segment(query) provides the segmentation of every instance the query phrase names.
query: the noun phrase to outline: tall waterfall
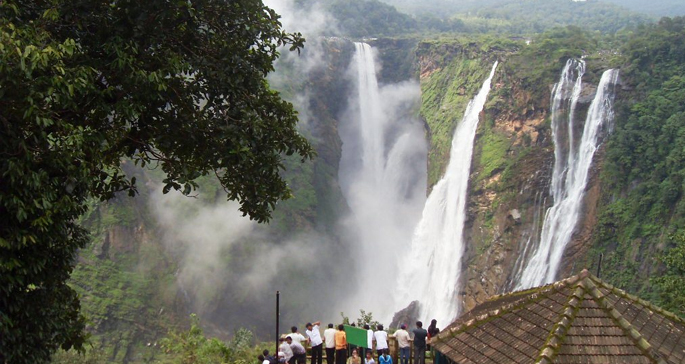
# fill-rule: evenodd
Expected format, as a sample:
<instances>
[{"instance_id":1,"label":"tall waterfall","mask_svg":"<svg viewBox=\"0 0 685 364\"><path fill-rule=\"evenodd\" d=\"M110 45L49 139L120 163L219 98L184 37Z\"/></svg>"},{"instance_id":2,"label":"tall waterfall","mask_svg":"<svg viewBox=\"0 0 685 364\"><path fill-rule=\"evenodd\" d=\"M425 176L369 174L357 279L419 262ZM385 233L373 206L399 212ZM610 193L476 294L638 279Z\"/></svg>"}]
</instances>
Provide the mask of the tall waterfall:
<instances>
[{"instance_id":1,"label":"tall waterfall","mask_svg":"<svg viewBox=\"0 0 685 364\"><path fill-rule=\"evenodd\" d=\"M460 307L458 297L462 255L464 251L463 230L466 212L467 192L474 141L479 119L479 115L483 108L490 90L491 82L498 63L495 62L489 76L476 96L469 104L462 120L455 131L450 152L450 160L445 175L434 187L424 206L422 217L414 233L409 257L406 261L409 266L401 270L397 286L397 307L406 307L412 300L419 300L421 309L421 318L435 318L444 324L451 322L458 315Z\"/></svg>"},{"instance_id":2,"label":"tall waterfall","mask_svg":"<svg viewBox=\"0 0 685 364\"><path fill-rule=\"evenodd\" d=\"M582 203L593 157L599 145L602 128L610 127L613 120L613 107L614 89L618 79L619 71L612 69L605 71L601 78L596 94L589 108L580 139L574 135L574 121L576 105L580 96L585 65L582 61L568 60L559 81L552 90L552 129L555 147L555 160L550 190L554 203L546 213L539 241L520 276L516 289L525 289L554 281L564 250L571 239L581 213Z\"/></svg>"},{"instance_id":3,"label":"tall waterfall","mask_svg":"<svg viewBox=\"0 0 685 364\"><path fill-rule=\"evenodd\" d=\"M389 282L396 279L398 257L401 252L409 250L412 232L420 217L420 211L425 201L427 149L422 124L411 116L420 99L420 88L417 82L406 82L378 87L373 49L366 43L355 43L356 51L350 69L352 80L356 82L357 88L350 101L351 106L339 126L343 147L339 171L340 184L351 213L343 223L344 237L351 247L350 252L357 264L351 270L350 276L357 279L353 292L344 292L348 302L341 302L341 309L345 312L354 314L360 309L371 311L376 319L389 320L395 309L388 304L394 288Z\"/></svg>"}]
</instances>

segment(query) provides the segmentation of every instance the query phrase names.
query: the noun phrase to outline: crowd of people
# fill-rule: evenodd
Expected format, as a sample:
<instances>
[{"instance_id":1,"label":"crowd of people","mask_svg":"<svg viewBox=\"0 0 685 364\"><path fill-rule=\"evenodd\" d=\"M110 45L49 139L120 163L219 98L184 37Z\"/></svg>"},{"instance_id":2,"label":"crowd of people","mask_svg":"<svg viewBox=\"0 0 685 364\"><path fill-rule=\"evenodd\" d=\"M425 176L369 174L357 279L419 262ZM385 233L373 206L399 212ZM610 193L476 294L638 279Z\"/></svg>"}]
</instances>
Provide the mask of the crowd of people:
<instances>
[{"instance_id":1,"label":"crowd of people","mask_svg":"<svg viewBox=\"0 0 685 364\"><path fill-rule=\"evenodd\" d=\"M306 364L306 350L305 345L311 345L311 364L323 364L324 347L326 355L326 364L393 364L389 351L388 333L384 329L382 324L377 324L374 331L369 324L363 326L367 333L367 340L366 347L357 347L348 342L344 324L339 324L336 329L331 322L321 335L320 321L306 324L306 337L299 332L296 326L291 327L291 333L281 337L277 355L272 357L266 349L258 358L261 364ZM425 364L425 351L430 349L429 340L438 334L437 322L434 318L427 330L423 328L423 324L420 320L415 323L415 328L411 330L411 336L405 324L401 324L399 329L394 332L394 337L397 341L399 359L397 364L409 364L411 344L413 340L414 356L414 364Z\"/></svg>"}]
</instances>

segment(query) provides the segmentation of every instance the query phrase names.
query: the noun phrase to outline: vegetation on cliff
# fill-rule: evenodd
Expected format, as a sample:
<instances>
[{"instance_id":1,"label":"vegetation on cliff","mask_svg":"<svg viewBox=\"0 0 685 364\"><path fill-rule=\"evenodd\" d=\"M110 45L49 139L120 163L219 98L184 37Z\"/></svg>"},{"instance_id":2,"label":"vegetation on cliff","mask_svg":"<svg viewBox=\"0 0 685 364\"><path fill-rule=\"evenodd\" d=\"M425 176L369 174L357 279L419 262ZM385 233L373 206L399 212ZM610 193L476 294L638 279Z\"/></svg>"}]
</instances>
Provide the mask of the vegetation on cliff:
<instances>
[{"instance_id":1,"label":"vegetation on cliff","mask_svg":"<svg viewBox=\"0 0 685 364\"><path fill-rule=\"evenodd\" d=\"M685 123L685 35L685 18L664 18L659 23L639 28L621 50L625 61L622 71L625 92L617 103L615 132L607 146L607 156L602 173L603 201L597 228L595 254L605 252L604 272L609 282L627 290L640 293L666 308L685 316L685 290L673 290L673 282L662 279L649 280L667 271L683 279L682 265L676 263L682 256L682 234L685 228L685 203L683 199L685 175ZM674 233L681 238L670 239Z\"/></svg>"},{"instance_id":2,"label":"vegetation on cliff","mask_svg":"<svg viewBox=\"0 0 685 364\"><path fill-rule=\"evenodd\" d=\"M420 116L425 121L429 137L430 145L428 159L428 183L431 187L441 178L448 163L452 136L465 111L466 107L486 78L494 61L517 47L518 43L500 39L483 38L479 40L472 38L463 37L434 41L425 41L420 43L417 48L421 86L421 103Z\"/></svg>"}]
</instances>

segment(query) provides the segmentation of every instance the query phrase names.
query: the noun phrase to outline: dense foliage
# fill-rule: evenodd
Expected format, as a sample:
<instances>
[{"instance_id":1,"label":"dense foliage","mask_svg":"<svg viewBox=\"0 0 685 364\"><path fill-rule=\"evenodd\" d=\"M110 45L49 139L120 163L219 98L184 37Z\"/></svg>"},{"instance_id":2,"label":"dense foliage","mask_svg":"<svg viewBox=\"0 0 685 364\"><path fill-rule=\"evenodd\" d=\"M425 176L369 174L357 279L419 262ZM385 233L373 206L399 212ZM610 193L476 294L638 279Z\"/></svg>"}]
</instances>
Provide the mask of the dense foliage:
<instances>
[{"instance_id":1,"label":"dense foliage","mask_svg":"<svg viewBox=\"0 0 685 364\"><path fill-rule=\"evenodd\" d=\"M258 348L254 347L254 341L253 334L248 330L244 329L240 329L235 332L231 341L226 343L216 338L209 338L205 336L204 332L200 326L199 318L195 315L191 315L191 319L192 323L190 329L186 331L173 331L169 332L168 336L160 342L162 349L168 354L172 354L170 361L162 360L163 363L186 364L210 364L225 363L244 364L253 363L261 352Z\"/></svg>"},{"instance_id":2,"label":"dense foliage","mask_svg":"<svg viewBox=\"0 0 685 364\"><path fill-rule=\"evenodd\" d=\"M281 176L283 154L310 157L313 150L295 128L297 118L292 106L270 90L264 77L272 70L279 45L302 46L302 37L281 31L278 15L258 1L244 0L226 2L218 0L164 2L160 1L106 3L86 0L42 2L18 0L0 2L0 154L0 284L0 362L27 363L45 362L56 348L82 348L84 341L84 321L79 312L79 301L74 291L66 285L78 249L88 241L88 233L75 222L86 210L86 199L93 197L107 200L120 190L135 194L135 178L127 178L119 166L121 158L129 158L141 165L158 165L166 175L164 191L181 188L186 195L193 191L195 178L216 173L229 198L240 201L242 212L259 221L267 221L276 202L291 195Z\"/></svg>"},{"instance_id":3,"label":"dense foliage","mask_svg":"<svg viewBox=\"0 0 685 364\"><path fill-rule=\"evenodd\" d=\"M515 35L528 35L540 33L556 27L575 26L588 31L598 31L610 33L651 21L649 17L631 12L619 6L595 0L580 2L564 0L529 0L523 1L499 0L479 1L475 3L465 2L458 4L443 4L433 11L422 3L418 5L422 10L418 11L412 6L400 3L401 10L407 11L410 16L378 0L321 0L324 6L337 21L336 26L330 28L329 33L357 37L393 36L410 34L461 33L469 33ZM316 0L298 0L299 6L311 6Z\"/></svg>"},{"instance_id":4,"label":"dense foliage","mask_svg":"<svg viewBox=\"0 0 685 364\"><path fill-rule=\"evenodd\" d=\"M598 246L609 250L607 262L609 278L619 286L652 298L658 303L683 315L682 301L685 291L672 291L672 286L663 280L656 280L652 286L645 280L633 278L640 272L649 271L655 273L662 270L657 259L661 244L670 247L678 242L667 238L670 234L682 232L685 227L685 203L683 199L685 176L685 59L685 18L664 18L657 24L640 27L622 50L626 60L622 75L624 83L632 89L618 104L616 129L607 147L607 159L602 179L610 192L600 214L597 238ZM672 257L682 255L682 242L678 247L666 252L663 261L678 273Z\"/></svg>"},{"instance_id":5,"label":"dense foliage","mask_svg":"<svg viewBox=\"0 0 685 364\"><path fill-rule=\"evenodd\" d=\"M652 14L659 16L668 16L672 17L685 15L685 2L678 0L662 0L646 2L642 0L606 0L608 1L635 11Z\"/></svg>"},{"instance_id":6,"label":"dense foliage","mask_svg":"<svg viewBox=\"0 0 685 364\"><path fill-rule=\"evenodd\" d=\"M587 30L613 33L627 27L634 26L649 21L648 17L639 15L626 10L618 6L594 0L579 2L564 0L527 0L525 1L510 1L477 10L471 16L458 16L465 24L465 28L473 32L496 32L506 34L530 34L539 33L551 28L562 26L571 25Z\"/></svg>"},{"instance_id":7,"label":"dense foliage","mask_svg":"<svg viewBox=\"0 0 685 364\"><path fill-rule=\"evenodd\" d=\"M596 51L599 45L598 39L588 32L578 27L572 26L554 28L532 38L529 43L502 65L507 68L508 72L516 76L520 80L522 88L530 91L533 95L533 101L539 106L548 108L549 90L539 85L547 84L558 79L558 73L569 58L579 58L589 55Z\"/></svg>"},{"instance_id":8,"label":"dense foliage","mask_svg":"<svg viewBox=\"0 0 685 364\"><path fill-rule=\"evenodd\" d=\"M458 1L448 0L425 0L420 2L413 0L383 0L387 3L398 7L401 11L413 14L431 14L440 15L473 12L485 8L493 8L511 2L508 0L462 0ZM638 12L652 14L659 16L681 16L685 14L685 3L680 0L656 0L648 2L641 0L607 0L605 1Z\"/></svg>"},{"instance_id":9,"label":"dense foliage","mask_svg":"<svg viewBox=\"0 0 685 364\"><path fill-rule=\"evenodd\" d=\"M659 259L666 265L666 272L653 278L653 283L657 285L660 302L661 306L665 309L685 315L685 236L681 233L671 239L676 245L671 248L667 253L662 255Z\"/></svg>"}]
</instances>

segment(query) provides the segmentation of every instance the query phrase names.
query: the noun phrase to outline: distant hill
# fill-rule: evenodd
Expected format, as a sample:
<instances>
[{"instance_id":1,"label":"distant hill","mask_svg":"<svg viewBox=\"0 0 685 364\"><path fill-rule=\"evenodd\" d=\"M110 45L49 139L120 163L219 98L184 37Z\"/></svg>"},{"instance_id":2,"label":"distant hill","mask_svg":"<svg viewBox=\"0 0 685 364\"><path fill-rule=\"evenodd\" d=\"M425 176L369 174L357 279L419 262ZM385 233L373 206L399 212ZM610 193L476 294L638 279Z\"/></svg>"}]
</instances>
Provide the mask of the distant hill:
<instances>
[{"instance_id":1,"label":"distant hill","mask_svg":"<svg viewBox=\"0 0 685 364\"><path fill-rule=\"evenodd\" d=\"M426 0L422 1L408 0L382 0L387 3L396 6L399 10L414 15L429 14L445 16L449 14L473 12L483 8L495 6L508 2L501 0ZM637 0L603 0L601 1L619 5L634 11L657 16L685 16L685 1L681 0L655 0L651 1Z\"/></svg>"},{"instance_id":2,"label":"distant hill","mask_svg":"<svg viewBox=\"0 0 685 364\"><path fill-rule=\"evenodd\" d=\"M676 16L685 16L685 1L681 0L655 0L651 1L637 0L604 0L606 1L623 6L634 11L645 13L658 16L667 16L671 17Z\"/></svg>"},{"instance_id":3,"label":"distant hill","mask_svg":"<svg viewBox=\"0 0 685 364\"><path fill-rule=\"evenodd\" d=\"M499 0L497 5L485 6L471 12L467 15L463 13L455 15L455 19L461 19L466 25L466 29L471 29L484 33L492 32L514 34L528 34L539 33L551 28L562 26L576 26L586 30L600 31L606 33L613 33L624 28L652 21L651 17L633 12L623 7L596 0L581 1L561 0Z\"/></svg>"},{"instance_id":4,"label":"distant hill","mask_svg":"<svg viewBox=\"0 0 685 364\"><path fill-rule=\"evenodd\" d=\"M530 35L540 33L555 27L574 26L584 29L606 33L614 33L622 29L655 20L653 17L631 11L624 7L601 0L591 0L575 2L570 0L481 0L476 4L475 0L427 0L417 5L415 1L411 4L406 0L297 0L298 6L307 7L318 3L337 20L337 25L330 35L342 35L356 38L418 34L455 33L487 33L517 35ZM397 2L397 6L387 4ZM414 12L410 9L421 9Z\"/></svg>"}]
</instances>

